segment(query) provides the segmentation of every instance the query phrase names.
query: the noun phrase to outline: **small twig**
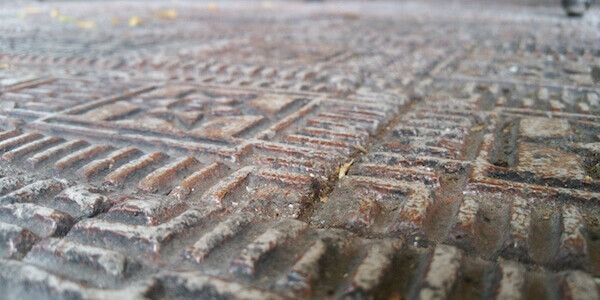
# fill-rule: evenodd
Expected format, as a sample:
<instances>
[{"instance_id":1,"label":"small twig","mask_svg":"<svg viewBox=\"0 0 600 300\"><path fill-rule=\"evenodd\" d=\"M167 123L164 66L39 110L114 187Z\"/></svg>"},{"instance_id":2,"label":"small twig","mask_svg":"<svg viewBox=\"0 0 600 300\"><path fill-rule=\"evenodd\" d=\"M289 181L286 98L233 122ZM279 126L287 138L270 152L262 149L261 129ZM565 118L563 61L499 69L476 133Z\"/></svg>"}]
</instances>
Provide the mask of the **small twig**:
<instances>
[{"instance_id":1,"label":"small twig","mask_svg":"<svg viewBox=\"0 0 600 300\"><path fill-rule=\"evenodd\" d=\"M343 164L340 168L339 175L339 179L343 178L347 173L349 169L354 162L354 160L353 158L350 162Z\"/></svg>"}]
</instances>

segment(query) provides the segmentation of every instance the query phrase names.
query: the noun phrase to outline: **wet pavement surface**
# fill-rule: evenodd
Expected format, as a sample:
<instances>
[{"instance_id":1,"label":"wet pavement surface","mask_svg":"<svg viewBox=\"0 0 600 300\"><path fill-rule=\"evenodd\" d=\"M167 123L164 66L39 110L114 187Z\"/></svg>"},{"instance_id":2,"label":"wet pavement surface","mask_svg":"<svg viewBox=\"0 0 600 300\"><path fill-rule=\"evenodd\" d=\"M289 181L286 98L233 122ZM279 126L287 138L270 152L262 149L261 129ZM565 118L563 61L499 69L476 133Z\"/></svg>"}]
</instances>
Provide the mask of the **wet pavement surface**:
<instances>
[{"instance_id":1,"label":"wet pavement surface","mask_svg":"<svg viewBox=\"0 0 600 300\"><path fill-rule=\"evenodd\" d=\"M600 289L600 11L592 9L583 19L567 19L560 8L487 3L455 5L432 2L156 2L6 2L0 3L0 290L7 299L177 299L181 298L248 299L320 298L388 299L599 299Z\"/></svg>"}]
</instances>

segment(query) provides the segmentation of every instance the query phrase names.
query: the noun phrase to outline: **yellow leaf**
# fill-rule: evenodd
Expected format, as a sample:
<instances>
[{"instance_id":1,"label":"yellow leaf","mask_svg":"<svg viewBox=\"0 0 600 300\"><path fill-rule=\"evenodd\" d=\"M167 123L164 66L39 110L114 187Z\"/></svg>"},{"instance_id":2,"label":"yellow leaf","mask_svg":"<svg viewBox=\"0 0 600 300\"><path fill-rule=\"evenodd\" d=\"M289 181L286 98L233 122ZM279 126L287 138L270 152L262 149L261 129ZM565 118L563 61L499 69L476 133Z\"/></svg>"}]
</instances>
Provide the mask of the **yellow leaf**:
<instances>
[{"instance_id":1,"label":"yellow leaf","mask_svg":"<svg viewBox=\"0 0 600 300\"><path fill-rule=\"evenodd\" d=\"M25 10L26 14L39 14L41 12L39 8L38 7L28 6Z\"/></svg>"},{"instance_id":2,"label":"yellow leaf","mask_svg":"<svg viewBox=\"0 0 600 300\"><path fill-rule=\"evenodd\" d=\"M60 15L59 17L59 21L63 23L68 23L73 22L76 20L73 18L68 16Z\"/></svg>"},{"instance_id":3,"label":"yellow leaf","mask_svg":"<svg viewBox=\"0 0 600 300\"><path fill-rule=\"evenodd\" d=\"M56 9L51 9L50 14L50 15L52 18L56 18L60 15L58 10Z\"/></svg>"},{"instance_id":4,"label":"yellow leaf","mask_svg":"<svg viewBox=\"0 0 600 300\"><path fill-rule=\"evenodd\" d=\"M77 24L78 27L85 29L92 29L96 26L94 22L90 21L78 21Z\"/></svg>"},{"instance_id":5,"label":"yellow leaf","mask_svg":"<svg viewBox=\"0 0 600 300\"><path fill-rule=\"evenodd\" d=\"M140 18L136 17L131 17L129 20L129 26L133 27L138 26L142 24L142 20Z\"/></svg>"},{"instance_id":6,"label":"yellow leaf","mask_svg":"<svg viewBox=\"0 0 600 300\"><path fill-rule=\"evenodd\" d=\"M217 10L217 6L216 4L211 2L210 4L209 2L208 9L211 11L215 11Z\"/></svg>"},{"instance_id":7,"label":"yellow leaf","mask_svg":"<svg viewBox=\"0 0 600 300\"><path fill-rule=\"evenodd\" d=\"M170 10L158 11L156 15L161 19L173 19L177 18L177 11L173 9L168 9Z\"/></svg>"}]
</instances>

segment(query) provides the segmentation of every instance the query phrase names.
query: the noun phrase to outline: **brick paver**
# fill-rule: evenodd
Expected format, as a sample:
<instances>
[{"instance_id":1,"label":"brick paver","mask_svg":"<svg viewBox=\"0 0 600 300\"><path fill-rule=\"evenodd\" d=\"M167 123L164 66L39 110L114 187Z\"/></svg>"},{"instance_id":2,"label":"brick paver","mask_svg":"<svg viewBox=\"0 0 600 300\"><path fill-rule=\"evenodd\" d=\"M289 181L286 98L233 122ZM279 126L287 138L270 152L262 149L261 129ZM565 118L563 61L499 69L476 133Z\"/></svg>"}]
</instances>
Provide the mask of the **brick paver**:
<instances>
[{"instance_id":1,"label":"brick paver","mask_svg":"<svg viewBox=\"0 0 600 300\"><path fill-rule=\"evenodd\" d=\"M527 6L493 2L462 4L431 2L286 2L256 1L228 2L0 2L0 285L1 298L132 299L224 298L229 299L341 298L414 299L600 299L600 78L593 70L600 66L600 12L593 9L582 19L567 19L558 6Z\"/></svg>"}]
</instances>

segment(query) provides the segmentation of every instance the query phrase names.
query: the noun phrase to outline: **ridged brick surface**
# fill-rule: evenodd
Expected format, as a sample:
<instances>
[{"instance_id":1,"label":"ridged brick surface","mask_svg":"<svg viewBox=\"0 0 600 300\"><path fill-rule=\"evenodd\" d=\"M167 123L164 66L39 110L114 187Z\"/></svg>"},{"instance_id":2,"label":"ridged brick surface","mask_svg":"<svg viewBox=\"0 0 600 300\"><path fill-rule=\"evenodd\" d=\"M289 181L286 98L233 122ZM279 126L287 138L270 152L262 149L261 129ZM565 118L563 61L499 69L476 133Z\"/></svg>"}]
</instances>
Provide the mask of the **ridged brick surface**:
<instances>
[{"instance_id":1,"label":"ridged brick surface","mask_svg":"<svg viewBox=\"0 0 600 300\"><path fill-rule=\"evenodd\" d=\"M593 71L600 63L600 13L593 9L581 20L566 19L558 6L530 7L494 2L462 4L431 2L149 2L9 2L0 5L0 298L14 299L532 299L600 299L600 80Z\"/></svg>"}]
</instances>

